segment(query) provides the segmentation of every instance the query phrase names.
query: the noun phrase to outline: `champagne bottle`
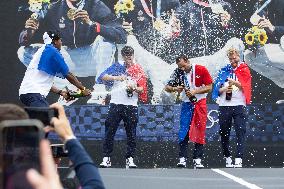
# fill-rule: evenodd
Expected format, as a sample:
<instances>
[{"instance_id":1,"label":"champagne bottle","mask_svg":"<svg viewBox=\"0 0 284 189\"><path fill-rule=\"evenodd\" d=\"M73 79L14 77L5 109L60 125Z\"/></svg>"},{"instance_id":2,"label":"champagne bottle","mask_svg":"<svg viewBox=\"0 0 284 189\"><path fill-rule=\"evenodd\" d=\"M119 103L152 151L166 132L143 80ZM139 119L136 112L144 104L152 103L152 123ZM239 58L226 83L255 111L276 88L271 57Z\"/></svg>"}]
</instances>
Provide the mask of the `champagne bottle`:
<instances>
[{"instance_id":1,"label":"champagne bottle","mask_svg":"<svg viewBox=\"0 0 284 189\"><path fill-rule=\"evenodd\" d=\"M67 92L68 92L68 96L75 98L79 98L84 96L81 90L78 91L78 92L70 90L69 90L67 86L65 87Z\"/></svg>"},{"instance_id":2,"label":"champagne bottle","mask_svg":"<svg viewBox=\"0 0 284 189\"><path fill-rule=\"evenodd\" d=\"M232 95L232 90L231 90L228 92L227 90L226 94L226 98L225 99L229 101L230 99L231 101ZM230 89L232 86L232 84L229 84Z\"/></svg>"},{"instance_id":3,"label":"champagne bottle","mask_svg":"<svg viewBox=\"0 0 284 189\"><path fill-rule=\"evenodd\" d=\"M194 103L198 101L197 100L196 96L192 96L188 97L190 101L190 102ZM190 89L186 88L185 87L185 91L188 91Z\"/></svg>"}]
</instances>

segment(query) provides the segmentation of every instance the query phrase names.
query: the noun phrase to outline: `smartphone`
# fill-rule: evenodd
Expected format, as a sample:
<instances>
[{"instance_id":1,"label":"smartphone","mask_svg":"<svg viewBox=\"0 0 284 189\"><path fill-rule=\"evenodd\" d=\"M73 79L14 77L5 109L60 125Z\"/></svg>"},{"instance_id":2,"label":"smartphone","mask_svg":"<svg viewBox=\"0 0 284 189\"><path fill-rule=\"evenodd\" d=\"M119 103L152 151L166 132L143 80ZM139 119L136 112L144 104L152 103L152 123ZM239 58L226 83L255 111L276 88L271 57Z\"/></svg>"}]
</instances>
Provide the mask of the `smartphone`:
<instances>
[{"instance_id":1,"label":"smartphone","mask_svg":"<svg viewBox=\"0 0 284 189\"><path fill-rule=\"evenodd\" d=\"M41 121L45 126L50 125L50 122L53 117L58 117L58 110L53 108L45 107L25 107L24 109L28 114L30 119L37 119Z\"/></svg>"},{"instance_id":2,"label":"smartphone","mask_svg":"<svg viewBox=\"0 0 284 189\"><path fill-rule=\"evenodd\" d=\"M39 144L44 136L43 125L40 121L36 120L10 120L8 121L4 121L0 123L0 160L1 164L0 164L2 172L1 181L2 189L14 189L19 188L28 189L32 188L26 178L26 171L32 167L40 172Z\"/></svg>"}]
</instances>

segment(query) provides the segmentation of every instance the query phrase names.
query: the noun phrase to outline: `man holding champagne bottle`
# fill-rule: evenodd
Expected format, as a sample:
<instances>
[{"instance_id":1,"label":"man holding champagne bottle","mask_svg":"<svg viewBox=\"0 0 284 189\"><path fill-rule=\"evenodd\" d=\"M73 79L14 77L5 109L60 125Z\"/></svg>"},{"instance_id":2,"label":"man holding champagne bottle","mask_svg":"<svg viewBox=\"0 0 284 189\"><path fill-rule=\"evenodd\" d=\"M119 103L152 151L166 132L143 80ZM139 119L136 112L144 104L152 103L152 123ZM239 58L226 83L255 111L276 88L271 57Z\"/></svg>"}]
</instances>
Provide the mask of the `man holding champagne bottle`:
<instances>
[{"instance_id":1,"label":"man holding champagne bottle","mask_svg":"<svg viewBox=\"0 0 284 189\"><path fill-rule=\"evenodd\" d=\"M170 80L164 89L168 92L176 92L180 93L182 101L181 108L180 122L179 139L179 163L176 165L179 167L186 167L187 153L188 143L189 139L196 144L193 153L193 162L195 167L200 168L204 167L201 162L201 159L203 155L203 146L205 143L205 136L207 116L207 112L206 99L207 93L212 90L212 79L208 71L204 66L192 64L185 54L176 58L176 63L178 67L172 75Z\"/></svg>"},{"instance_id":2,"label":"man holding champagne bottle","mask_svg":"<svg viewBox=\"0 0 284 189\"><path fill-rule=\"evenodd\" d=\"M220 127L221 143L224 155L226 159L226 167L242 167L242 159L243 155L245 138L246 128L246 104L249 104L251 99L251 76L249 68L244 62L240 62L240 57L239 53L236 49L232 48L227 53L230 63L225 67L221 69L215 82L213 91L212 98L216 100L219 105L219 121ZM229 150L229 145L230 133L232 125L232 119L234 119L234 125L236 134L237 142L237 151L234 166L233 164L230 151Z\"/></svg>"}]
</instances>

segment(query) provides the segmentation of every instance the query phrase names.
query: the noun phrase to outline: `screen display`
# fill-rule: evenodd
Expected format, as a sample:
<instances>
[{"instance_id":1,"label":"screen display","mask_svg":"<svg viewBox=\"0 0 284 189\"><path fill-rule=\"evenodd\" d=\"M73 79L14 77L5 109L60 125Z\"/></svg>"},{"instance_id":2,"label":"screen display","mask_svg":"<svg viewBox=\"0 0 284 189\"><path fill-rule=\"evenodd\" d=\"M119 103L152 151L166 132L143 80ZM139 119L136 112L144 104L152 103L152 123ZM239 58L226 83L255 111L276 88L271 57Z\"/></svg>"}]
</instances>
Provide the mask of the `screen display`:
<instances>
[{"instance_id":1,"label":"screen display","mask_svg":"<svg viewBox=\"0 0 284 189\"><path fill-rule=\"evenodd\" d=\"M31 188L27 181L26 176L26 171L31 168L39 170L40 166L39 157L39 141L40 141L38 128L34 126L17 126L15 127L7 127L3 129L2 134L3 138L2 139L2 145L3 173L3 179L4 189L25 188Z\"/></svg>"}]
</instances>

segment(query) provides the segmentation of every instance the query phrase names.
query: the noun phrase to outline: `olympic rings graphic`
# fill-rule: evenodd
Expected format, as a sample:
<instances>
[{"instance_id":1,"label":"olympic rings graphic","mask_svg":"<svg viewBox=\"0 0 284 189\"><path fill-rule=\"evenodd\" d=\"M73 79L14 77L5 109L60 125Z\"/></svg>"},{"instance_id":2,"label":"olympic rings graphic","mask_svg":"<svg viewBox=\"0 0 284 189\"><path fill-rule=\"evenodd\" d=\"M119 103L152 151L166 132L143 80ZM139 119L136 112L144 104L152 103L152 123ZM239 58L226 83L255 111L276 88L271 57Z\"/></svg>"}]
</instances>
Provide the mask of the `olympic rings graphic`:
<instances>
[{"instance_id":1,"label":"olympic rings graphic","mask_svg":"<svg viewBox=\"0 0 284 189\"><path fill-rule=\"evenodd\" d=\"M211 123L205 127L208 128L212 128L215 124L216 122L216 125L219 121L218 116L218 110L210 110L207 115L208 121Z\"/></svg>"}]
</instances>

